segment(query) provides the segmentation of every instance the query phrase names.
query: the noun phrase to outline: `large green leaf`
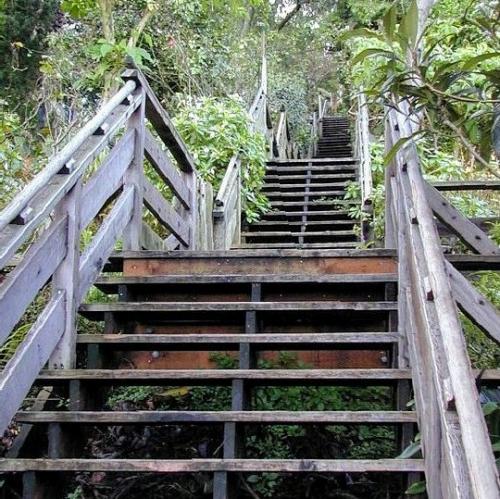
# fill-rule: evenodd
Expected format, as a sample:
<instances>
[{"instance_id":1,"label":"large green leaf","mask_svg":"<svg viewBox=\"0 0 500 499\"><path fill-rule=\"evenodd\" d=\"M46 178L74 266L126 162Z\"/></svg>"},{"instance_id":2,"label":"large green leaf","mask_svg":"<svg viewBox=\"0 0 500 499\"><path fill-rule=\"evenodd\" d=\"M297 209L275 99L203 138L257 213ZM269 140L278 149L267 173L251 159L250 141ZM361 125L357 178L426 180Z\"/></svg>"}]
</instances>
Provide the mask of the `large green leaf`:
<instances>
[{"instance_id":1,"label":"large green leaf","mask_svg":"<svg viewBox=\"0 0 500 499\"><path fill-rule=\"evenodd\" d=\"M422 494L426 492L426 482L424 481L414 482L406 491L405 494L408 495L417 495Z\"/></svg>"},{"instance_id":2,"label":"large green leaf","mask_svg":"<svg viewBox=\"0 0 500 499\"><path fill-rule=\"evenodd\" d=\"M364 60L368 57L377 56L382 56L387 58L392 59L396 58L396 55L392 52L388 50L377 48L367 48L357 54L352 60L352 66Z\"/></svg>"},{"instance_id":3,"label":"large green leaf","mask_svg":"<svg viewBox=\"0 0 500 499\"><path fill-rule=\"evenodd\" d=\"M389 165L393 160L400 149L408 142L416 137L425 133L423 130L420 130L407 137L400 138L391 148L388 152L384 158L384 166Z\"/></svg>"},{"instance_id":4,"label":"large green leaf","mask_svg":"<svg viewBox=\"0 0 500 499\"><path fill-rule=\"evenodd\" d=\"M411 48L415 48L417 40L418 30L418 11L417 0L412 0L412 1L408 9L401 22L398 33L401 39L406 41Z\"/></svg>"},{"instance_id":5,"label":"large green leaf","mask_svg":"<svg viewBox=\"0 0 500 499\"><path fill-rule=\"evenodd\" d=\"M493 53L488 53L479 55L471 58L464 62L462 68L464 71L468 71L473 69L480 63L489 59L500 57L500 53L498 52L491 52Z\"/></svg>"},{"instance_id":6,"label":"large green leaf","mask_svg":"<svg viewBox=\"0 0 500 499\"><path fill-rule=\"evenodd\" d=\"M394 3L386 13L383 18L383 23L385 35L388 40L393 41L394 39L395 28L397 19L397 3Z\"/></svg>"},{"instance_id":7,"label":"large green leaf","mask_svg":"<svg viewBox=\"0 0 500 499\"><path fill-rule=\"evenodd\" d=\"M366 28L360 28L352 30L343 33L339 38L339 39L343 41L353 38L374 38L384 42L384 37L379 33L373 30Z\"/></svg>"}]
</instances>

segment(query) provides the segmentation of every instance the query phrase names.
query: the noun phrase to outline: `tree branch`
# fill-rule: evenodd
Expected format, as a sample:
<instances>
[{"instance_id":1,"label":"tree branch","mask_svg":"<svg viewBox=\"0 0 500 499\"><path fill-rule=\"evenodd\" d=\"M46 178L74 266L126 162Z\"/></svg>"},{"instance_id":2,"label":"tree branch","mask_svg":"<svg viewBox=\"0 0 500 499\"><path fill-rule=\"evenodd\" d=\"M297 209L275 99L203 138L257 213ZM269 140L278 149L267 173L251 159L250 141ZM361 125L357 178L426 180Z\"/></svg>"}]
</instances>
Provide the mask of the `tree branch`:
<instances>
[{"instance_id":1,"label":"tree branch","mask_svg":"<svg viewBox=\"0 0 500 499\"><path fill-rule=\"evenodd\" d=\"M309 3L310 0L297 0L297 2L294 7L285 17L279 24L277 28L277 31L281 31L292 19L295 15L299 12L303 5Z\"/></svg>"}]
</instances>

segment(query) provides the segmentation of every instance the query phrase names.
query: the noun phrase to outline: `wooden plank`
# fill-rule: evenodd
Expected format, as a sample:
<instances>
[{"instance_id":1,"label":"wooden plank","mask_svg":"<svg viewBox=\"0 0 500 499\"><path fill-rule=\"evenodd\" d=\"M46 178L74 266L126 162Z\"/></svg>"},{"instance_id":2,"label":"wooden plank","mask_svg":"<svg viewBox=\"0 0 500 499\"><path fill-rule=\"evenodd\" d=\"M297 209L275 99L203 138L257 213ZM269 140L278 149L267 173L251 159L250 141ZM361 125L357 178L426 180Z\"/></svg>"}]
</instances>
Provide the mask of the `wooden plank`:
<instances>
[{"instance_id":1,"label":"wooden plank","mask_svg":"<svg viewBox=\"0 0 500 499\"><path fill-rule=\"evenodd\" d=\"M461 271L499 270L500 270L500 255L489 255L454 254L444 256L456 268Z\"/></svg>"},{"instance_id":2,"label":"wooden plank","mask_svg":"<svg viewBox=\"0 0 500 499\"><path fill-rule=\"evenodd\" d=\"M164 460L158 459L150 460L128 459L0 459L0 472L53 471L123 472L178 473L203 472L215 472L219 471L251 473L255 472L320 473L340 473L391 472L400 473L424 471L422 459L337 460L306 459L294 460L287 460L227 459L214 459Z\"/></svg>"},{"instance_id":3,"label":"wooden plank","mask_svg":"<svg viewBox=\"0 0 500 499\"><path fill-rule=\"evenodd\" d=\"M463 313L475 324L479 327L493 340L500 344L500 315L494 305L483 295L457 270L448 261L446 267L450 280L453 295Z\"/></svg>"},{"instance_id":4,"label":"wooden plank","mask_svg":"<svg viewBox=\"0 0 500 499\"><path fill-rule=\"evenodd\" d=\"M28 393L40 370L44 366L57 343L63 333L65 325L65 293L59 292L47 305L29 331L27 335L15 352L0 375L0 433L3 433L16 413L24 398Z\"/></svg>"},{"instance_id":5,"label":"wooden plank","mask_svg":"<svg viewBox=\"0 0 500 499\"><path fill-rule=\"evenodd\" d=\"M4 342L24 313L29 304L33 301L38 292L49 280L65 256L67 249L67 235L68 219L64 218L52 224L31 247L17 267L6 277L0 288L0 345Z\"/></svg>"},{"instance_id":6,"label":"wooden plank","mask_svg":"<svg viewBox=\"0 0 500 499\"><path fill-rule=\"evenodd\" d=\"M111 211L94 237L91 243L82 254L79 269L79 287L76 302L80 303L89 288L102 270L117 241L130 220L132 214L134 190L133 186L128 186L122 193L115 203Z\"/></svg>"},{"instance_id":7,"label":"wooden plank","mask_svg":"<svg viewBox=\"0 0 500 499\"><path fill-rule=\"evenodd\" d=\"M417 423L416 413L412 411L158 411L73 411L69 412L57 411L21 411L16 414L16 422L24 424L46 423L107 425L152 424L170 424L185 423L212 424L230 422L236 423L293 424L307 423L312 424L382 424Z\"/></svg>"},{"instance_id":8,"label":"wooden plank","mask_svg":"<svg viewBox=\"0 0 500 499\"><path fill-rule=\"evenodd\" d=\"M82 180L80 179L57 207L54 215L56 220L67 218L68 222L67 233L67 253L52 278L52 294L64 291L66 299L65 306L64 331L49 359L50 365L55 368L75 368L76 356L76 334L77 308L79 304L76 299L79 286L79 268L81 235L79 227L80 223L80 207L82 200Z\"/></svg>"},{"instance_id":9,"label":"wooden plank","mask_svg":"<svg viewBox=\"0 0 500 499\"><path fill-rule=\"evenodd\" d=\"M149 350L167 346L171 350L214 350L235 350L240 343L252 344L256 349L264 350L266 349L307 350L318 348L325 350L345 346L352 348L366 349L372 346L380 349L382 345L386 345L396 342L399 338L397 333L364 332L360 333L317 333L313 334L305 333L285 333L231 334L227 333L187 334L103 334L77 334L77 340L78 344L98 344L112 346L119 348L129 347Z\"/></svg>"},{"instance_id":10,"label":"wooden plank","mask_svg":"<svg viewBox=\"0 0 500 499\"><path fill-rule=\"evenodd\" d=\"M69 192L84 173L85 169L109 143L110 138L120 129L140 104L141 96L135 93L130 104L119 106L111 114L106 122L109 126L105 135L91 135L74 155L74 163L69 174L59 174L52 176L50 180L38 194L32 198L29 204L33 211L33 217L24 225L9 225L0 232L0 268L4 267L22 244L33 232L50 214L59 201Z\"/></svg>"},{"instance_id":11,"label":"wooden plank","mask_svg":"<svg viewBox=\"0 0 500 499\"><path fill-rule=\"evenodd\" d=\"M434 213L438 219L462 240L469 248L478 253L488 255L492 255L500 254L500 248L489 238L489 236L464 216L460 211L453 207L450 203L437 189L426 182L424 184L426 198Z\"/></svg>"},{"instance_id":12,"label":"wooden plank","mask_svg":"<svg viewBox=\"0 0 500 499\"><path fill-rule=\"evenodd\" d=\"M344 310L367 311L386 311L397 310L397 302L384 302L378 301L366 302L333 301L299 302L137 302L122 302L102 303L82 304L79 312L85 315L100 313L113 312L117 313L124 312L142 313L188 311L260 311L322 311Z\"/></svg>"},{"instance_id":13,"label":"wooden plank","mask_svg":"<svg viewBox=\"0 0 500 499\"><path fill-rule=\"evenodd\" d=\"M142 224L141 237L141 247L146 250L153 250L160 251L164 249L164 242L161 238L147 223L143 222Z\"/></svg>"},{"instance_id":14,"label":"wooden plank","mask_svg":"<svg viewBox=\"0 0 500 499\"><path fill-rule=\"evenodd\" d=\"M380 273L378 274L333 274L329 275L293 274L254 274L202 275L163 275L139 276L101 276L96 280L95 285L106 292L116 292L119 285L135 286L191 283L195 284L208 283L218 284L249 283L255 282L262 283L301 283L334 284L339 283L343 284L360 283L380 283L397 282L397 273Z\"/></svg>"},{"instance_id":15,"label":"wooden plank","mask_svg":"<svg viewBox=\"0 0 500 499\"><path fill-rule=\"evenodd\" d=\"M423 323L424 331L423 337L427 339L431 347L431 365L437 397L440 422L443 429L443 458L442 463L445 467L440 474L442 486L441 491L447 497L473 497L498 498L498 475L485 422L467 353L466 345L447 274L441 246L432 214L433 203L428 194L429 190L441 196L439 192L427 184L423 179L415 144L409 141L399 156L403 158L398 175L407 200L407 211L406 224L409 228L409 233L416 236L410 243L411 247L418 249L420 257L415 266L414 294L422 305L422 324L417 323L419 334ZM406 137L411 136L411 121L393 110L391 114L394 120L393 125ZM457 425L450 425L446 418L452 403L459 417Z\"/></svg>"},{"instance_id":16,"label":"wooden plank","mask_svg":"<svg viewBox=\"0 0 500 499\"><path fill-rule=\"evenodd\" d=\"M172 206L163 196L149 180L145 178L143 187L144 189L144 202L148 208L164 226L170 230L184 246L189 246L190 237L189 236L189 228L181 217L177 213Z\"/></svg>"},{"instance_id":17,"label":"wooden plank","mask_svg":"<svg viewBox=\"0 0 500 499\"><path fill-rule=\"evenodd\" d=\"M313 382L356 381L367 384L378 381L391 381L411 379L411 371L407 369L251 369L247 370L233 369L172 370L168 369L110 369L106 370L80 369L66 370L43 370L38 377L38 383L50 384L55 382L75 380L114 383L130 383L134 382L157 383L167 382L176 385L185 383L208 384L215 382L230 383L235 379L240 379L269 384L273 382L290 381L304 383ZM500 370L485 370L480 378L485 382L489 380L496 381L500 379Z\"/></svg>"},{"instance_id":18,"label":"wooden plank","mask_svg":"<svg viewBox=\"0 0 500 499\"><path fill-rule=\"evenodd\" d=\"M162 106L159 101L142 72L136 69L129 69L122 74L122 78L126 80L131 79L137 81L146 93L146 116L158 133L158 134L178 162L181 170L188 172L196 172L194 161L187 148L174 126L168 113Z\"/></svg>"},{"instance_id":19,"label":"wooden plank","mask_svg":"<svg viewBox=\"0 0 500 499\"><path fill-rule=\"evenodd\" d=\"M434 187L439 191L449 191L494 190L500 190L500 180L476 180L474 181L447 181L433 182L432 185Z\"/></svg>"},{"instance_id":20,"label":"wooden plank","mask_svg":"<svg viewBox=\"0 0 500 499\"><path fill-rule=\"evenodd\" d=\"M104 204L122 185L125 172L132 162L134 154L135 135L136 133L134 129L129 129L110 152L104 162L83 187L82 198L86 201L80 204L80 230L83 230L94 218L99 212Z\"/></svg>"},{"instance_id":21,"label":"wooden plank","mask_svg":"<svg viewBox=\"0 0 500 499\"><path fill-rule=\"evenodd\" d=\"M146 129L145 134L145 153L146 157L166 184L170 187L179 200L187 210L191 208L191 193L180 174L175 168L165 152L163 151L150 131Z\"/></svg>"}]
</instances>

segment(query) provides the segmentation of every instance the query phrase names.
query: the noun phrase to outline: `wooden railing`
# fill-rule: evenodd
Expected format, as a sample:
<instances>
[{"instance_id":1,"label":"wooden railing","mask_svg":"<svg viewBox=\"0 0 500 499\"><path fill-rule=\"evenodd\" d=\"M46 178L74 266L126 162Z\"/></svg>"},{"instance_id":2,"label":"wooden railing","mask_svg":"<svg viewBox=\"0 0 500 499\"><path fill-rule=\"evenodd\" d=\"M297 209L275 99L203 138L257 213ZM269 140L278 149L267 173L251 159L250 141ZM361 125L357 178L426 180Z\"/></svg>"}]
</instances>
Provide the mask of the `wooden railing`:
<instances>
[{"instance_id":1,"label":"wooden railing","mask_svg":"<svg viewBox=\"0 0 500 499\"><path fill-rule=\"evenodd\" d=\"M354 152L355 157L359 160L359 178L361 193L361 208L363 213L362 220L362 238L363 242L367 242L372 239L370 227L373 214L373 202L372 198L373 188L373 184L369 130L369 113L365 94L361 88L356 97L356 108Z\"/></svg>"},{"instance_id":2,"label":"wooden railing","mask_svg":"<svg viewBox=\"0 0 500 499\"><path fill-rule=\"evenodd\" d=\"M25 313L43 289L50 290L50 299L0 375L0 433L8 425L44 364L56 369L73 368L75 363L76 319L77 309L120 239L125 250L186 248L203 250L207 226L211 220L210 203L199 192L205 193L210 187L199 179L192 158L140 70L128 69L123 74L124 85L96 114L0 214L0 268L8 272L0 287L0 345L5 342ZM144 174L145 157L171 193L170 202ZM149 210L168 236L163 238L144 221L143 205ZM90 234L92 239L81 249Z\"/></svg>"},{"instance_id":3,"label":"wooden railing","mask_svg":"<svg viewBox=\"0 0 500 499\"><path fill-rule=\"evenodd\" d=\"M292 141L290 131L287 112L284 109L280 114L276 130L274 134L274 151L273 156L278 159L282 160L293 159L298 159L300 155L297 145Z\"/></svg>"},{"instance_id":4,"label":"wooden railing","mask_svg":"<svg viewBox=\"0 0 500 499\"><path fill-rule=\"evenodd\" d=\"M470 285L468 281L445 260L433 215L435 201L431 201L435 189L424 180L415 144L411 140L399 150L387 171L386 184L386 247L397 248L399 265L399 320L401 335L399 356L404 359L408 358L412 366L415 401L421 434L428 494L432 498L498 498L498 475L461 326L456 303L466 302L466 313L492 337L499 339L500 320L493 307ZM413 136L407 103L399 102L398 109L388 108L386 122L386 140L388 149L402 138ZM483 251L498 252L498 246L476 232Z\"/></svg>"}]
</instances>

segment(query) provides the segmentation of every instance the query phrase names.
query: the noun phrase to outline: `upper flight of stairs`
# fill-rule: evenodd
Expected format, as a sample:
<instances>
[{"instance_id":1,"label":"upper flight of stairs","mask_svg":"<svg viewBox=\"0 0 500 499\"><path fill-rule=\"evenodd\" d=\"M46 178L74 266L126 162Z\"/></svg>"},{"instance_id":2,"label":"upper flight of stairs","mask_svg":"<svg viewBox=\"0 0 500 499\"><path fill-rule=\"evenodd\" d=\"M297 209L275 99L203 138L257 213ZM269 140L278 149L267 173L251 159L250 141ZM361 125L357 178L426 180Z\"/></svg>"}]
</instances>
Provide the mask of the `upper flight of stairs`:
<instances>
[{"instance_id":1,"label":"upper flight of stairs","mask_svg":"<svg viewBox=\"0 0 500 499\"><path fill-rule=\"evenodd\" d=\"M271 210L258 221L244 227L242 235L242 247L263 248L354 248L358 242L358 221L349 215L349 210L357 201L345 200L346 184L357 180L357 162L352 153L349 125L347 118L337 117L323 117L323 134L318 143L318 153L315 158L298 160L278 160L268 162L264 185L262 191L269 199Z\"/></svg>"},{"instance_id":2,"label":"upper flight of stairs","mask_svg":"<svg viewBox=\"0 0 500 499\"><path fill-rule=\"evenodd\" d=\"M318 141L316 158L344 158L352 156L352 148L350 126L348 118L341 116L323 116L321 127L322 133Z\"/></svg>"}]
</instances>

